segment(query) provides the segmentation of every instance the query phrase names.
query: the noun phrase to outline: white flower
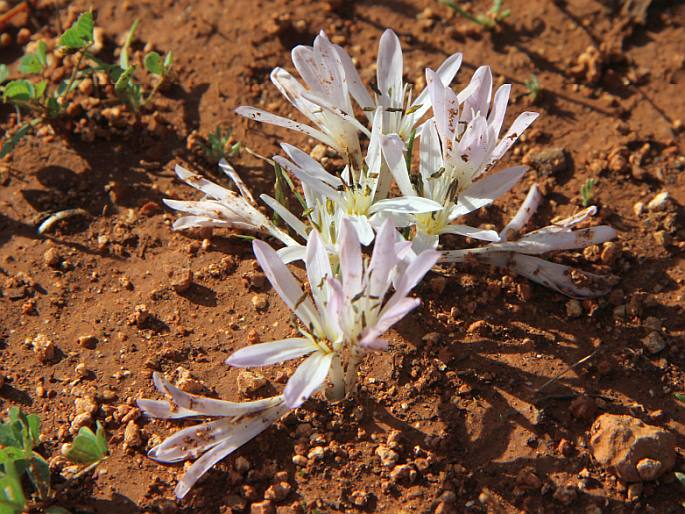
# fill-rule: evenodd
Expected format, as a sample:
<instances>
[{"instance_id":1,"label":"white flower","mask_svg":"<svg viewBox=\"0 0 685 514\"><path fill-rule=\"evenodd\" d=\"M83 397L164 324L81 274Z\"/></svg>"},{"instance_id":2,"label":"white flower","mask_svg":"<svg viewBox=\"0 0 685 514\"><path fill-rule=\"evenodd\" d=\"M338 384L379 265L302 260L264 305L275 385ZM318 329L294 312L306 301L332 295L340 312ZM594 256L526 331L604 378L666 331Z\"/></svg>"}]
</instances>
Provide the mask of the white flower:
<instances>
[{"instance_id":1,"label":"white flower","mask_svg":"<svg viewBox=\"0 0 685 514\"><path fill-rule=\"evenodd\" d=\"M300 245L295 240L276 226L256 208L256 203L246 186L235 171L226 161L222 160L219 164L221 168L232 180L240 191L240 195L187 170L178 164L175 169L176 174L182 181L204 193L205 197L198 201L183 201L168 199L163 200L166 205L175 210L189 214L180 218L174 222L173 229L180 230L195 227L226 227L275 237L286 245Z\"/></svg>"},{"instance_id":2,"label":"white flower","mask_svg":"<svg viewBox=\"0 0 685 514\"><path fill-rule=\"evenodd\" d=\"M190 426L177 432L149 451L149 457L160 462L173 463L191 459L196 459L176 486L175 493L178 498L183 498L194 484L215 464L255 437L284 415L289 410L285 403L282 395L255 401L239 403L225 401L189 394L177 388L164 379L160 373L154 373L153 380L157 390L167 397L167 401L143 399L137 401L139 407L145 415L160 419L205 418L217 418L217 419Z\"/></svg>"},{"instance_id":3,"label":"white flower","mask_svg":"<svg viewBox=\"0 0 685 514\"><path fill-rule=\"evenodd\" d=\"M393 135L383 138L383 152L392 174L404 195L419 195L433 200L444 206L440 211L416 215L410 222L417 225L413 245L416 250L437 247L440 234L451 233L488 241L496 241L500 238L496 232L452 223L456 219L493 202L496 198L510 190L523 175L527 168L518 166L479 178L489 170L536 117L538 113L524 112L514 122L504 137L499 138L511 85L504 84L496 92L491 110L492 77L489 67L484 66L477 69L470 83L461 93L457 94L443 84L434 71L426 70L428 89L433 107L434 117L422 126L421 135L419 178L413 183L408 171L404 154L404 145L399 137Z\"/></svg>"},{"instance_id":4,"label":"white flower","mask_svg":"<svg viewBox=\"0 0 685 514\"><path fill-rule=\"evenodd\" d=\"M340 177L330 174L318 163L307 154L290 145L282 144L283 149L290 159L278 156L273 158L283 169L288 171L301 182L307 207L309 221L322 236L327 245L335 246L341 218L345 216L355 227L362 244L369 245L374 237L373 226L379 227L386 217L394 215L424 213L442 209L441 204L426 198L415 195L396 198L379 198L379 176L381 172L380 125L382 114L381 109L376 109L371 140L363 168L357 172L348 165ZM287 212L271 198L262 196L262 200L269 204L283 219L295 217L291 213ZM298 233L302 234L303 226Z\"/></svg>"},{"instance_id":5,"label":"white flower","mask_svg":"<svg viewBox=\"0 0 685 514\"><path fill-rule=\"evenodd\" d=\"M370 131L355 117L351 97L361 106L371 123L378 107L382 108L384 134L397 133L407 142L414 128L430 107L430 99L426 88L413 101L411 88L403 82L403 59L399 40L393 31L387 29L382 36L379 46L377 66L377 89L373 100L363 84L351 58L340 46L331 43L323 31L315 38L313 47L299 45L292 50L292 60L304 82L304 86L283 68L275 68L271 74L271 80L288 101L294 105L316 128L250 106L242 106L235 109L238 114L259 121L291 129L303 133L332 147L356 169L361 169L363 163L359 132L370 138ZM447 58L437 71L437 75L444 85L449 85L460 67L462 55L458 53Z\"/></svg>"},{"instance_id":6,"label":"white flower","mask_svg":"<svg viewBox=\"0 0 685 514\"><path fill-rule=\"evenodd\" d=\"M431 107L431 102L426 88L413 100L411 85L403 83L403 57L399 38L392 30L386 29L380 39L377 62L377 88L372 99L367 90L362 84L358 73L351 59L341 48L337 47L345 72L350 93L355 100L366 113L370 121L376 108L381 107L383 114L382 128L384 134L398 134L403 141L408 141L414 128ZM447 58L435 72L444 86L449 86L460 67L462 60L462 53L455 53Z\"/></svg>"},{"instance_id":7,"label":"white flower","mask_svg":"<svg viewBox=\"0 0 685 514\"><path fill-rule=\"evenodd\" d=\"M283 68L275 68L271 74L271 80L279 90L316 128L253 107L243 106L236 109L237 114L259 121L291 129L305 134L330 146L356 166L361 166L362 156L358 133L360 131L370 136L369 130L355 119L341 56L341 49L336 45L332 44L323 31L315 38L313 47L299 45L292 50L292 59L305 84L305 87Z\"/></svg>"},{"instance_id":8,"label":"white flower","mask_svg":"<svg viewBox=\"0 0 685 514\"><path fill-rule=\"evenodd\" d=\"M612 285L610 278L541 259L535 256L550 252L583 248L595 244L599 244L615 238L617 233L612 227L604 225L575 230L574 227L596 213L596 207L592 206L570 217L543 228L522 234L522 230L536 210L542 197L534 184L514 217L499 234L499 241L482 247L444 252L441 258L442 262L462 262L469 258L475 258L484 262L508 269L556 291L575 298L583 298L599 296L607 293Z\"/></svg>"},{"instance_id":9,"label":"white flower","mask_svg":"<svg viewBox=\"0 0 685 514\"><path fill-rule=\"evenodd\" d=\"M331 384L330 398L340 400L353 388L357 366L362 355L371 349L383 349L388 345L380 336L419 304L419 300L406 296L437 261L438 252L431 251L423 252L416 257L396 284L396 292L384 301L392 280L394 269L401 262L396 247L397 234L390 222L386 222L379 231L370 262L365 264L356 231L349 220L343 217L340 230L339 255L339 278L333 275L329 254L318 233L314 230L309 234L305 263L312 296L303 293L296 279L269 245L260 241L253 241L255 255L271 284L302 324L301 337L250 346L235 352L226 362L231 365L242 367L264 366L308 355L289 380L284 391L285 404L290 408L296 408L322 387L328 377Z\"/></svg>"}]
</instances>

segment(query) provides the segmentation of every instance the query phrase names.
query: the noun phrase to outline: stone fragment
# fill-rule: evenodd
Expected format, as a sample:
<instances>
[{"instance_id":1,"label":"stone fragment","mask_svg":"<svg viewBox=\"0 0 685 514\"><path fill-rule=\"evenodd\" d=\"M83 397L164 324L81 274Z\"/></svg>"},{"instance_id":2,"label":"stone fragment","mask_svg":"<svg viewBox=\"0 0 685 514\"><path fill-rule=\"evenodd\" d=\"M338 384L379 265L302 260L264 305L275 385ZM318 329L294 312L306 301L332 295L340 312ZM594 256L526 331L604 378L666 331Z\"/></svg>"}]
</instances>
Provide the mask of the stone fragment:
<instances>
[{"instance_id":1,"label":"stone fragment","mask_svg":"<svg viewBox=\"0 0 685 514\"><path fill-rule=\"evenodd\" d=\"M651 211L663 211L667 204L669 200L669 193L666 191L662 191L649 201L647 205L647 209Z\"/></svg>"},{"instance_id":2,"label":"stone fragment","mask_svg":"<svg viewBox=\"0 0 685 514\"><path fill-rule=\"evenodd\" d=\"M553 147L528 155L530 165L541 175L546 176L562 173L569 169L570 164L567 152L564 148L557 147Z\"/></svg>"},{"instance_id":3,"label":"stone fragment","mask_svg":"<svg viewBox=\"0 0 685 514\"><path fill-rule=\"evenodd\" d=\"M267 380L263 375L255 371L241 369L238 374L237 380L237 384L239 392L245 395L249 395L254 393L267 384Z\"/></svg>"},{"instance_id":4,"label":"stone fragment","mask_svg":"<svg viewBox=\"0 0 685 514\"><path fill-rule=\"evenodd\" d=\"M669 432L661 428L647 424L636 418L626 415L603 414L596 419L591 429L590 445L593 455L597 461L609 471L625 482L631 483L643 480L654 480L672 468L675 463L675 437Z\"/></svg>"},{"instance_id":5,"label":"stone fragment","mask_svg":"<svg viewBox=\"0 0 685 514\"><path fill-rule=\"evenodd\" d=\"M664 339L659 332L651 331L646 337L641 340L642 344L648 352L652 354L656 354L662 351L666 347L666 343Z\"/></svg>"}]
</instances>

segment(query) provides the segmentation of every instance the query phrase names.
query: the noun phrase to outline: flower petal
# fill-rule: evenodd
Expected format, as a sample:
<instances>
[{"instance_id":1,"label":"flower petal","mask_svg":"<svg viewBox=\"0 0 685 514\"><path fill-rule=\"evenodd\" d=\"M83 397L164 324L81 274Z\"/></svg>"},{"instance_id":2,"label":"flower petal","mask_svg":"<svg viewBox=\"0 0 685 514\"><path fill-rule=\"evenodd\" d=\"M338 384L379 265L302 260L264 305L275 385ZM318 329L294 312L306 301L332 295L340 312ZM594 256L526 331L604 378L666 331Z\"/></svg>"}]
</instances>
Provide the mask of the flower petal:
<instances>
[{"instance_id":1,"label":"flower petal","mask_svg":"<svg viewBox=\"0 0 685 514\"><path fill-rule=\"evenodd\" d=\"M382 211L386 211L398 213L422 213L438 211L444 207L440 204L430 199L417 196L404 196L400 197L389 198L375 202L369 209L369 213L373 213Z\"/></svg>"},{"instance_id":2,"label":"flower petal","mask_svg":"<svg viewBox=\"0 0 685 514\"><path fill-rule=\"evenodd\" d=\"M396 135L391 135L382 137L382 146L383 154L394 178L402 194L406 196L416 196L416 191L411 183L406 164L404 153L404 144L400 138Z\"/></svg>"},{"instance_id":3,"label":"flower petal","mask_svg":"<svg viewBox=\"0 0 685 514\"><path fill-rule=\"evenodd\" d=\"M266 366L301 357L317 350L317 348L310 339L304 338L291 338L271 342L256 344L243 348L235 352L226 360L226 364L236 367L244 368Z\"/></svg>"},{"instance_id":4,"label":"flower petal","mask_svg":"<svg viewBox=\"0 0 685 514\"><path fill-rule=\"evenodd\" d=\"M273 114L263 110L248 106L241 106L234 111L240 115L259 122L267 123L296 131L318 140L332 147L336 147L336 143L331 137L324 133L307 125Z\"/></svg>"},{"instance_id":5,"label":"flower petal","mask_svg":"<svg viewBox=\"0 0 685 514\"><path fill-rule=\"evenodd\" d=\"M380 40L377 62L377 84L381 93L391 99L393 107L400 107L402 102L403 89L402 73L403 75L403 60L401 47L399 39L395 33L390 29L386 29L383 34Z\"/></svg>"},{"instance_id":6,"label":"flower petal","mask_svg":"<svg viewBox=\"0 0 685 514\"><path fill-rule=\"evenodd\" d=\"M500 196L509 191L524 175L528 168L524 166L517 166L486 176L476 182L459 196L457 204L452 210L449 219L453 220L468 213L488 205Z\"/></svg>"},{"instance_id":7,"label":"flower petal","mask_svg":"<svg viewBox=\"0 0 685 514\"><path fill-rule=\"evenodd\" d=\"M225 440L215 446L194 462L176 486L175 493L178 498L183 498L197 481L212 467L228 455L245 444L258 435L286 413L289 409L286 405L282 404L267 410L255 416L240 420L235 422L232 429L227 435Z\"/></svg>"},{"instance_id":8,"label":"flower petal","mask_svg":"<svg viewBox=\"0 0 685 514\"><path fill-rule=\"evenodd\" d=\"M348 218L344 217L341 222L340 231L340 238L338 251L340 262L340 271L343 290L348 300L355 297L362 289L362 278L363 272L362 255L360 243L356 228Z\"/></svg>"},{"instance_id":9,"label":"flower petal","mask_svg":"<svg viewBox=\"0 0 685 514\"><path fill-rule=\"evenodd\" d=\"M299 235L305 239L307 236L307 229L306 225L279 202L270 196L265 194L260 195L260 199L268 206L292 228Z\"/></svg>"},{"instance_id":10,"label":"flower petal","mask_svg":"<svg viewBox=\"0 0 685 514\"><path fill-rule=\"evenodd\" d=\"M497 145L491 154L488 165L490 166L494 165L506 152L527 128L531 124L532 124L539 115L539 113L533 112L522 112L515 120L505 135Z\"/></svg>"},{"instance_id":11,"label":"flower petal","mask_svg":"<svg viewBox=\"0 0 685 514\"><path fill-rule=\"evenodd\" d=\"M442 234L455 234L475 239L493 242L499 242L499 236L497 232L493 230L486 230L459 224L452 224L444 227L440 232Z\"/></svg>"},{"instance_id":12,"label":"flower petal","mask_svg":"<svg viewBox=\"0 0 685 514\"><path fill-rule=\"evenodd\" d=\"M318 315L310 297L303 292L298 282L275 251L266 243L255 239L253 243L253 252L269 281L289 308L295 313L308 329L313 330L320 329Z\"/></svg>"},{"instance_id":13,"label":"flower petal","mask_svg":"<svg viewBox=\"0 0 685 514\"><path fill-rule=\"evenodd\" d=\"M533 184L528 193L524 201L519 208L516 214L500 233L500 237L502 241L507 241L511 235L520 233L525 226L536 211L542 199L542 196L536 184Z\"/></svg>"},{"instance_id":14,"label":"flower petal","mask_svg":"<svg viewBox=\"0 0 685 514\"><path fill-rule=\"evenodd\" d=\"M328 373L334 353L325 353L318 351L306 359L297 369L290 378L284 390L285 403L289 408L293 409L298 407L320 388L324 382Z\"/></svg>"}]
</instances>

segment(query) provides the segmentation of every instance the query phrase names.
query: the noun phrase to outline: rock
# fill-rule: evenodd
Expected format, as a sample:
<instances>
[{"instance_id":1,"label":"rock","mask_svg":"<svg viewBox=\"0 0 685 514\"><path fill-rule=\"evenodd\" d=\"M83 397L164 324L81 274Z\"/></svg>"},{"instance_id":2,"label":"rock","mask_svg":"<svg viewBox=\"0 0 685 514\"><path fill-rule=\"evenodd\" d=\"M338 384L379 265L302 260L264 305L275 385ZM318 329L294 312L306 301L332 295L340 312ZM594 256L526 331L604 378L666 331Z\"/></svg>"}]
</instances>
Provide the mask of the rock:
<instances>
[{"instance_id":1,"label":"rock","mask_svg":"<svg viewBox=\"0 0 685 514\"><path fill-rule=\"evenodd\" d=\"M45 251L43 255L44 263L48 266L52 268L59 268L62 261L62 257L59 252L55 247L50 247Z\"/></svg>"},{"instance_id":2,"label":"rock","mask_svg":"<svg viewBox=\"0 0 685 514\"><path fill-rule=\"evenodd\" d=\"M75 367L75 372L77 377L81 378L85 378L89 376L91 372L87 367L85 363L81 362Z\"/></svg>"},{"instance_id":3,"label":"rock","mask_svg":"<svg viewBox=\"0 0 685 514\"><path fill-rule=\"evenodd\" d=\"M654 480L672 468L675 463L675 438L671 433L661 428L646 424L639 419L626 415L603 414L596 419L591 429L590 445L593 455L597 461L620 479L629 483L644 480Z\"/></svg>"},{"instance_id":4,"label":"rock","mask_svg":"<svg viewBox=\"0 0 685 514\"><path fill-rule=\"evenodd\" d=\"M89 415L93 415L99 408L98 404L94 398L90 396L87 396L82 398L75 398L74 403L75 411L77 415L79 414L86 413Z\"/></svg>"},{"instance_id":5,"label":"rock","mask_svg":"<svg viewBox=\"0 0 685 514\"><path fill-rule=\"evenodd\" d=\"M175 379L174 381L176 386L183 391L193 394L200 394L206 391L206 387L203 383L193 376L189 370L181 366L179 366L175 371Z\"/></svg>"},{"instance_id":6,"label":"rock","mask_svg":"<svg viewBox=\"0 0 685 514\"><path fill-rule=\"evenodd\" d=\"M666 343L664 339L661 334L655 331L651 331L646 337L641 340L642 344L649 353L654 354L661 352L666 347Z\"/></svg>"},{"instance_id":7,"label":"rock","mask_svg":"<svg viewBox=\"0 0 685 514\"><path fill-rule=\"evenodd\" d=\"M270 500L277 503L285 500L292 490L292 486L288 482L282 481L277 483L270 486L265 492L264 497L266 500Z\"/></svg>"},{"instance_id":8,"label":"rock","mask_svg":"<svg viewBox=\"0 0 685 514\"><path fill-rule=\"evenodd\" d=\"M37 358L40 363L46 363L55 360L57 354L56 347L53 341L43 334L39 333L29 342Z\"/></svg>"},{"instance_id":9,"label":"rock","mask_svg":"<svg viewBox=\"0 0 685 514\"><path fill-rule=\"evenodd\" d=\"M647 209L651 211L663 211L669 201L669 193L666 191L662 191L656 195L653 199L649 201L647 205Z\"/></svg>"},{"instance_id":10,"label":"rock","mask_svg":"<svg viewBox=\"0 0 685 514\"><path fill-rule=\"evenodd\" d=\"M276 510L272 502L268 500L264 500L264 501L252 504L250 508L250 514L275 514Z\"/></svg>"},{"instance_id":11,"label":"rock","mask_svg":"<svg viewBox=\"0 0 685 514\"><path fill-rule=\"evenodd\" d=\"M621 250L618 244L614 242L610 241L604 243L603 246L600 257L602 264L609 265L613 264L620 254Z\"/></svg>"},{"instance_id":12,"label":"rock","mask_svg":"<svg viewBox=\"0 0 685 514\"><path fill-rule=\"evenodd\" d=\"M70 428L70 433L75 433L79 431L79 429L90 424L92 420L92 415L86 412L78 414L74 417L71 423Z\"/></svg>"},{"instance_id":13,"label":"rock","mask_svg":"<svg viewBox=\"0 0 685 514\"><path fill-rule=\"evenodd\" d=\"M295 455L292 457L292 461L296 466L303 467L307 465L308 461L307 457L306 457L302 455Z\"/></svg>"},{"instance_id":14,"label":"rock","mask_svg":"<svg viewBox=\"0 0 685 514\"><path fill-rule=\"evenodd\" d=\"M184 268L180 270L177 270L173 273L171 281L171 285L175 292L180 294L185 292L189 290L192 285L194 276L192 271L188 268Z\"/></svg>"},{"instance_id":15,"label":"rock","mask_svg":"<svg viewBox=\"0 0 685 514\"><path fill-rule=\"evenodd\" d=\"M422 337L422 341L427 343L431 345L435 345L439 343L441 341L442 337L441 333L435 332L429 332Z\"/></svg>"},{"instance_id":16,"label":"rock","mask_svg":"<svg viewBox=\"0 0 685 514\"><path fill-rule=\"evenodd\" d=\"M367 491L355 490L350 495L350 500L354 506L362 508L366 506L370 499L370 495Z\"/></svg>"},{"instance_id":17,"label":"rock","mask_svg":"<svg viewBox=\"0 0 685 514\"><path fill-rule=\"evenodd\" d=\"M576 318L581 316L583 312L582 306L578 300L572 299L566 303L566 313L568 318Z\"/></svg>"},{"instance_id":18,"label":"rock","mask_svg":"<svg viewBox=\"0 0 685 514\"><path fill-rule=\"evenodd\" d=\"M531 154L528 157L530 165L541 175L546 176L562 173L569 169L570 164L567 152L564 148L554 147L542 151Z\"/></svg>"},{"instance_id":19,"label":"rock","mask_svg":"<svg viewBox=\"0 0 685 514\"><path fill-rule=\"evenodd\" d=\"M252 304L256 311L263 311L267 309L269 305L268 295L261 293L254 295L251 299Z\"/></svg>"},{"instance_id":20,"label":"rock","mask_svg":"<svg viewBox=\"0 0 685 514\"><path fill-rule=\"evenodd\" d=\"M643 202L636 202L633 206L633 211L635 215L639 217L642 216L645 207Z\"/></svg>"},{"instance_id":21,"label":"rock","mask_svg":"<svg viewBox=\"0 0 685 514\"><path fill-rule=\"evenodd\" d=\"M410 483L414 483L417 477L417 473L415 469L410 465L406 464L401 464L394 467L390 474L390 477L393 482L405 481Z\"/></svg>"},{"instance_id":22,"label":"rock","mask_svg":"<svg viewBox=\"0 0 685 514\"><path fill-rule=\"evenodd\" d=\"M380 457L382 465L386 467L391 467L395 465L399 459L399 454L385 445L379 445L375 452L378 457Z\"/></svg>"},{"instance_id":23,"label":"rock","mask_svg":"<svg viewBox=\"0 0 685 514\"><path fill-rule=\"evenodd\" d=\"M323 144L316 144L310 153L310 157L317 161L321 162L322 159L327 156L328 148Z\"/></svg>"},{"instance_id":24,"label":"rock","mask_svg":"<svg viewBox=\"0 0 685 514\"><path fill-rule=\"evenodd\" d=\"M566 506L568 506L576 500L577 496L577 490L575 486L568 485L564 485L557 488L553 495L553 499L558 502Z\"/></svg>"},{"instance_id":25,"label":"rock","mask_svg":"<svg viewBox=\"0 0 685 514\"><path fill-rule=\"evenodd\" d=\"M583 419L587 420L593 418L597 410L597 405L592 399L586 396L579 396L572 401L568 409L575 418L583 420Z\"/></svg>"},{"instance_id":26,"label":"rock","mask_svg":"<svg viewBox=\"0 0 685 514\"><path fill-rule=\"evenodd\" d=\"M542 482L540 478L534 473L532 469L528 468L524 468L517 474L516 481L517 485L525 489L534 490L539 490L542 486Z\"/></svg>"},{"instance_id":27,"label":"rock","mask_svg":"<svg viewBox=\"0 0 685 514\"><path fill-rule=\"evenodd\" d=\"M85 336L80 336L77 340L78 345L84 348L91 349L95 349L98 342L98 338L94 335L83 335Z\"/></svg>"},{"instance_id":28,"label":"rock","mask_svg":"<svg viewBox=\"0 0 685 514\"><path fill-rule=\"evenodd\" d=\"M651 481L656 479L660 475L663 466L661 462L650 458L646 458L641 460L636 464L636 468L639 475L642 480L647 481Z\"/></svg>"},{"instance_id":29,"label":"rock","mask_svg":"<svg viewBox=\"0 0 685 514\"><path fill-rule=\"evenodd\" d=\"M254 393L267 384L267 380L264 376L257 372L249 370L241 369L238 374L237 380L237 384L239 392L245 395L249 395Z\"/></svg>"},{"instance_id":30,"label":"rock","mask_svg":"<svg viewBox=\"0 0 685 514\"><path fill-rule=\"evenodd\" d=\"M147 320L152 316L146 304L139 304L134 307L134 312L129 316L128 321L129 325L134 325L140 328L144 325Z\"/></svg>"},{"instance_id":31,"label":"rock","mask_svg":"<svg viewBox=\"0 0 685 514\"><path fill-rule=\"evenodd\" d=\"M637 501L642 494L643 490L643 483L634 483L629 485L627 493L627 496L630 501Z\"/></svg>"},{"instance_id":32,"label":"rock","mask_svg":"<svg viewBox=\"0 0 685 514\"><path fill-rule=\"evenodd\" d=\"M320 446L316 446L310 450L307 456L308 459L314 461L323 459L325 454L324 448Z\"/></svg>"},{"instance_id":33,"label":"rock","mask_svg":"<svg viewBox=\"0 0 685 514\"><path fill-rule=\"evenodd\" d=\"M124 433L124 449L133 449L139 447L142 443L142 438L140 428L134 420L130 420L126 426Z\"/></svg>"},{"instance_id":34,"label":"rock","mask_svg":"<svg viewBox=\"0 0 685 514\"><path fill-rule=\"evenodd\" d=\"M239 456L235 459L234 464L234 468L239 472L244 473L250 470L251 466L249 460L242 456Z\"/></svg>"}]
</instances>

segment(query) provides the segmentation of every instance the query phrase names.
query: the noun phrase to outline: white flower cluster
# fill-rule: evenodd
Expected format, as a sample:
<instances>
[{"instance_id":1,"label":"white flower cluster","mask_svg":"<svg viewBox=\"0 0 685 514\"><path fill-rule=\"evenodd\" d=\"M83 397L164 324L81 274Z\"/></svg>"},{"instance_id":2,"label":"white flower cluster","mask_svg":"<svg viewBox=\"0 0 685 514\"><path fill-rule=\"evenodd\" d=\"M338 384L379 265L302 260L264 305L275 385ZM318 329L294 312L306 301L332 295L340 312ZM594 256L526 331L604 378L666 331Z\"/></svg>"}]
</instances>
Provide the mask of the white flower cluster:
<instances>
[{"instance_id":1,"label":"white flower cluster","mask_svg":"<svg viewBox=\"0 0 685 514\"><path fill-rule=\"evenodd\" d=\"M522 112L500 138L511 87L505 83L493 94L493 78L488 66L478 68L467 86L457 94L449 87L461 64L461 53L450 56L436 71L426 70L426 89L414 98L411 86L403 82L403 59L398 37L387 29L380 40L376 84L371 94L363 84L349 56L322 33L316 37L313 47L297 46L291 56L303 83L279 67L270 74L275 87L310 121L307 125L251 107L239 107L236 112L252 119L301 132L329 146L344 159L344 168L333 174L306 153L290 145L281 144L285 156L274 156L274 162L301 184L303 209L299 217L270 195L259 197L287 225L279 227L260 211L254 198L231 166L222 160L221 167L237 187L238 194L179 167L175 170L179 178L206 195L202 201L165 200L169 207L187 214L176 221L174 229L209 226L231 228L277 239L283 245L277 250L257 238L253 243L254 254L272 285L299 320L300 337L254 345L235 352L226 362L235 367L266 366L306 356L278 397L240 404L189 395L155 375L155 384L169 401L140 400L139 405L149 416L166 419L207 417L217 419L179 431L150 452L151 457L165 463L197 458L177 487L177 495L182 498L198 478L217 462L262 431L288 411L297 407L322 388L330 401L340 400L353 390L361 357L368 351L386 349L383 333L420 303L407 295L437 262L479 261L508 269L572 297L604 295L610 287L605 278L542 259L537 255L601 243L616 236L608 225L573 230L597 210L593 207L547 227L523 233L542 198L534 185L516 215L500 232L473 227L457 222L462 216L488 205L508 191L523 177L527 168L519 166L496 172L490 170L538 116L532 112ZM455 234L486 242L473 248L438 251L441 234ZM306 294L286 264L303 260L312 295ZM416 137L419 141L419 172L412 173L412 151ZM364 257L364 246L374 244L370 257ZM394 184L401 195L392 194Z\"/></svg>"}]
</instances>

